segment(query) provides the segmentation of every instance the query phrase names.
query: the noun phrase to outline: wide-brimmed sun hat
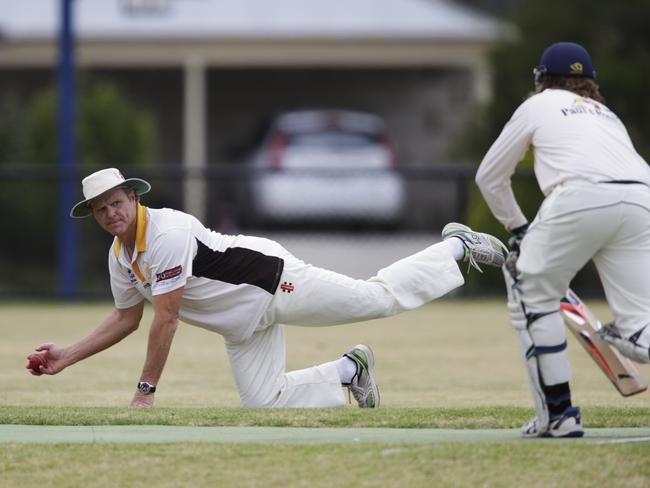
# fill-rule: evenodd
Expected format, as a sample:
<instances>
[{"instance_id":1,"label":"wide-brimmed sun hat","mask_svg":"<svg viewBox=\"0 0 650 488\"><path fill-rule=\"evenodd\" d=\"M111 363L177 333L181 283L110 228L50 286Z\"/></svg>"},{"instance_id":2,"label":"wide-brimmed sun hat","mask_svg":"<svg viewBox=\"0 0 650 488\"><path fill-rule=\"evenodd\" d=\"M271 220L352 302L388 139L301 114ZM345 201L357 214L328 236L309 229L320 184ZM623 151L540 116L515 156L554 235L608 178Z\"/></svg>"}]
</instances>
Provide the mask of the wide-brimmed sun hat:
<instances>
[{"instance_id":1,"label":"wide-brimmed sun hat","mask_svg":"<svg viewBox=\"0 0 650 488\"><path fill-rule=\"evenodd\" d=\"M85 199L76 204L70 211L70 216L74 218L84 218L93 214L89 206L90 201L106 192L119 187L128 187L133 189L138 196L150 192L151 186L147 181L137 178L133 178L125 179L121 172L115 168L108 168L93 173L82 180L83 195Z\"/></svg>"}]
</instances>

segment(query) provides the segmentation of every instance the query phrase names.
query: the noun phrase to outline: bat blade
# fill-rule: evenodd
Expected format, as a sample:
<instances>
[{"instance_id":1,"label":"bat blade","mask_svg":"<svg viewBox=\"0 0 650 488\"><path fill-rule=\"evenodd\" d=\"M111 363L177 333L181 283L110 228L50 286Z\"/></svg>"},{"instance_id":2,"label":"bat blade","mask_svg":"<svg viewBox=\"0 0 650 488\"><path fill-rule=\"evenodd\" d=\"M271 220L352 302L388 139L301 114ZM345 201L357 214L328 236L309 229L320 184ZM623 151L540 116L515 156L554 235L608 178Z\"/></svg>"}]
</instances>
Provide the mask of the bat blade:
<instances>
[{"instance_id":1,"label":"bat blade","mask_svg":"<svg viewBox=\"0 0 650 488\"><path fill-rule=\"evenodd\" d=\"M613 385L622 396L629 396L643 392L647 389L647 385L638 370L633 361L623 356L598 336L597 332L602 327L601 323L589 309L572 290L568 290L561 302L561 313L567 327Z\"/></svg>"}]
</instances>

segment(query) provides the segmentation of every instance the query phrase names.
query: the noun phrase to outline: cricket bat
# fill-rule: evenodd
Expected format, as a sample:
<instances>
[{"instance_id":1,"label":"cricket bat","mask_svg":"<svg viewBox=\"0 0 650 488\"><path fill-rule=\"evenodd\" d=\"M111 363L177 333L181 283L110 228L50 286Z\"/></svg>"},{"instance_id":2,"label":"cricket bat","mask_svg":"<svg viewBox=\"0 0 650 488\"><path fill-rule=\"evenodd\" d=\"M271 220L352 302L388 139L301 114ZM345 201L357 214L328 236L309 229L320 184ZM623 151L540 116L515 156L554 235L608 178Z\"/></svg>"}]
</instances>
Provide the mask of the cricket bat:
<instances>
[{"instance_id":1,"label":"cricket bat","mask_svg":"<svg viewBox=\"0 0 650 488\"><path fill-rule=\"evenodd\" d=\"M561 314L568 329L572 332L579 342L622 396L626 397L643 392L647 389L647 385L641 376L634 362L622 355L615 349L598 337L597 332L603 325L573 291L569 289L561 302Z\"/></svg>"}]
</instances>

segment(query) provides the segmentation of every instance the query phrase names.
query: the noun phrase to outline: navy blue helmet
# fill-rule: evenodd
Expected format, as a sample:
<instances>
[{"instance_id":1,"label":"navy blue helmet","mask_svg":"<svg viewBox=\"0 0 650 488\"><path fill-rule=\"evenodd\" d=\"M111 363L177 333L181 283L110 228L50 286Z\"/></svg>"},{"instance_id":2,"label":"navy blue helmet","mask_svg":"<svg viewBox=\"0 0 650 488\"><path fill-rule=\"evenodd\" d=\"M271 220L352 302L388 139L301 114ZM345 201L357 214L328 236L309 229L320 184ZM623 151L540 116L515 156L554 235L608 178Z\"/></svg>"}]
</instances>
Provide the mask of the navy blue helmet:
<instances>
[{"instance_id":1,"label":"navy blue helmet","mask_svg":"<svg viewBox=\"0 0 650 488\"><path fill-rule=\"evenodd\" d=\"M585 48L576 43L570 42L560 42L550 45L543 53L539 65L533 70L536 87L542 83L545 75L584 77L594 79L596 76L596 72L593 67L590 55Z\"/></svg>"}]
</instances>

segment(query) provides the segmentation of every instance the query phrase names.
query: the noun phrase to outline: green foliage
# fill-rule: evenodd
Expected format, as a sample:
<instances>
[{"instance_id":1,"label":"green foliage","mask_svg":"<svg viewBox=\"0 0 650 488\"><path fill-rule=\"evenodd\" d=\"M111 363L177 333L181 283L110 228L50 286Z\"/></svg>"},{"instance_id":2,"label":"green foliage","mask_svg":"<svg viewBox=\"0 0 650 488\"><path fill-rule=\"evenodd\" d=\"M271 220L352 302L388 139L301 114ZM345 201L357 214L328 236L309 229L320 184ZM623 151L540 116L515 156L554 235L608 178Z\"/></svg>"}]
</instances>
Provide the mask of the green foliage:
<instances>
[{"instance_id":1,"label":"green foliage","mask_svg":"<svg viewBox=\"0 0 650 488\"><path fill-rule=\"evenodd\" d=\"M650 19L650 1L632 0L624 2L601 2L596 6L590 0L576 0L569 2L558 0L534 0L521 3L504 19L518 29L516 34L497 43L489 54L489 62L493 75L493 98L487 106L478 107L465 135L459 145L463 159L480 161L514 111L533 89L532 70L538 63L544 49L553 42L564 41L578 42L585 46L592 56L602 94L608 100L608 105L624 122L637 150L646 160L650 160L650 139L644 136L650 132L650 99L645 95L650 81L650 72L645 67L650 57L650 38L645 31ZM533 164L529 156L519 166L513 182L513 190L524 213L529 220L533 219L542 200L541 192L535 183L521 174L521 170L529 174ZM468 204L466 220L473 227L507 239L507 234L492 216L478 190L474 189ZM572 286L585 291L596 291L598 280L592 265L579 274ZM500 278L498 272L472 279L469 290L483 289L495 286Z\"/></svg>"},{"instance_id":2,"label":"green foliage","mask_svg":"<svg viewBox=\"0 0 650 488\"><path fill-rule=\"evenodd\" d=\"M5 235L20 236L22 245L18 247L10 239L4 240L0 262L6 277L12 276L10 282L0 281L0 292L34 292L33 284L39 284L41 291L52 290L55 279L57 216L57 187L54 180L45 179L36 181L0 181L0 209ZM156 162L157 131L153 117L149 112L135 108L114 84L85 78L80 84L77 107L76 135L78 164L90 172L105 166L147 164ZM0 120L0 164L21 164L54 167L57 162L57 94L54 87L49 87L23 103L11 94L5 95L0 101L0 108L5 116ZM95 245L82 248L82 267L90 272L94 267L98 272L83 273L88 277L98 275L105 276L105 259L86 255ZM81 229L88 234L83 240L87 244L99 239L98 233L86 228ZM42 242L49 242L49 246L43 246Z\"/></svg>"},{"instance_id":3,"label":"green foliage","mask_svg":"<svg viewBox=\"0 0 650 488\"><path fill-rule=\"evenodd\" d=\"M129 165L154 163L156 159L155 149L157 136L153 116L148 112L133 106L115 85L101 81L84 80L81 84L77 114L77 132L76 136L79 165L91 168L97 168L109 165ZM57 160L57 95L55 89L51 87L34 97L27 106L25 120L22 129L26 135L19 154L21 162L32 164L54 164Z\"/></svg>"},{"instance_id":4,"label":"green foliage","mask_svg":"<svg viewBox=\"0 0 650 488\"><path fill-rule=\"evenodd\" d=\"M107 83L97 84L91 86L87 93L87 98L90 102L82 110L82 117L80 123L80 134L79 138L81 159L84 164L91 166L149 164L155 162L157 157L155 152L156 142L156 134L154 121L152 115L145 111L131 106L115 86Z\"/></svg>"},{"instance_id":5,"label":"green foliage","mask_svg":"<svg viewBox=\"0 0 650 488\"><path fill-rule=\"evenodd\" d=\"M21 139L22 133L18 128L22 126L23 113L20 107L20 103L15 93L9 92L3 94L0 98L0 113L3 115L0 118L0 164L7 162L17 161L19 157L19 153L21 145Z\"/></svg>"},{"instance_id":6,"label":"green foliage","mask_svg":"<svg viewBox=\"0 0 650 488\"><path fill-rule=\"evenodd\" d=\"M482 155L496 137L514 110L525 98L532 89L532 68L537 65L543 51L549 44L559 41L573 41L583 44L591 54L597 74L597 80L610 108L616 112L626 125L638 150L646 159L650 159L650 141L644 135L650 132L650 121L646 115L650 110L650 100L645 96L650 79L650 73L645 67L650 57L650 38L646 33L646 27L650 21L650 3L643 0L632 0L624 2L600 2L597 7L590 0L576 0L569 2L558 0L534 0L522 3L505 19L516 27L519 33L496 44L488 57L494 76L494 97L490 105L484 108L483 126L479 136L474 138L472 153Z\"/></svg>"}]
</instances>

